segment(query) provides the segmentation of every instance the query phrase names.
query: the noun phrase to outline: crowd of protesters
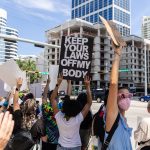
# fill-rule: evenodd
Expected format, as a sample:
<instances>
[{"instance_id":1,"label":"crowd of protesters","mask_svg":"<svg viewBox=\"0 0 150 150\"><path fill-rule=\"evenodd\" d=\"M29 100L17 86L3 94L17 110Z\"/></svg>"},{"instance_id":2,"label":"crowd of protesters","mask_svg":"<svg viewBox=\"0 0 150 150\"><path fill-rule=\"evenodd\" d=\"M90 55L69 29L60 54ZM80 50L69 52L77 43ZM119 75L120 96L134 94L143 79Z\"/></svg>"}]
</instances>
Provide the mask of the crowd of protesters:
<instances>
[{"instance_id":1,"label":"crowd of protesters","mask_svg":"<svg viewBox=\"0 0 150 150\"><path fill-rule=\"evenodd\" d=\"M40 105L35 99L34 95L31 93L26 94L20 101L19 96L19 91L22 85L22 79L18 77L16 84L16 88L11 92L7 98L0 97L0 106L1 104L0 113L0 150L48 150L87 150L90 144L91 130L94 130L96 136L97 135L98 139L101 143L97 149L106 150L133 150L130 139L132 130L128 125L126 115L126 111L129 109L132 95L126 87L118 87L118 73L122 50L122 46L117 47L112 43L114 51L114 59L113 61L110 79L110 86L105 96L103 108L101 107L97 114L101 117L101 120L96 120L97 116L93 116L91 111L92 99L90 87L90 77L85 75L84 82L86 89L86 93L79 94L76 100L70 100L71 90L71 81L68 81L67 95L63 97L61 102L59 102L58 93L59 88L63 79L63 75L59 75L56 86L53 91L49 91L50 78L47 79L47 82L42 95L42 104ZM137 129L134 133L135 140L138 144L137 150L150 150L150 118L144 118L139 124ZM147 109L150 114L150 103L148 103ZM92 128L100 125L101 123L102 127L100 127L95 130Z\"/></svg>"}]
</instances>

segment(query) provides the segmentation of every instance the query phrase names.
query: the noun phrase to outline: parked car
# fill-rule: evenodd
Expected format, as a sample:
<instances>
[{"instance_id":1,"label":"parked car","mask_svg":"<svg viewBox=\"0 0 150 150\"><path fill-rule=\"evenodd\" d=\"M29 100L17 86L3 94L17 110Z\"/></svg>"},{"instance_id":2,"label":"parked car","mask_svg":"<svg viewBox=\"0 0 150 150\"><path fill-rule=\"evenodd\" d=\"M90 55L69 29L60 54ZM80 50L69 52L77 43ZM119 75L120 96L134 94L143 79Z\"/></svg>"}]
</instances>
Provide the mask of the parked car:
<instances>
[{"instance_id":1,"label":"parked car","mask_svg":"<svg viewBox=\"0 0 150 150\"><path fill-rule=\"evenodd\" d=\"M149 95L143 96L142 96L138 99L143 102L147 101L147 103L150 99L150 96Z\"/></svg>"},{"instance_id":2,"label":"parked car","mask_svg":"<svg viewBox=\"0 0 150 150\"><path fill-rule=\"evenodd\" d=\"M105 90L101 88L97 89L93 89L92 92L92 96L93 100L95 100L99 103L103 101L105 96Z\"/></svg>"}]
</instances>

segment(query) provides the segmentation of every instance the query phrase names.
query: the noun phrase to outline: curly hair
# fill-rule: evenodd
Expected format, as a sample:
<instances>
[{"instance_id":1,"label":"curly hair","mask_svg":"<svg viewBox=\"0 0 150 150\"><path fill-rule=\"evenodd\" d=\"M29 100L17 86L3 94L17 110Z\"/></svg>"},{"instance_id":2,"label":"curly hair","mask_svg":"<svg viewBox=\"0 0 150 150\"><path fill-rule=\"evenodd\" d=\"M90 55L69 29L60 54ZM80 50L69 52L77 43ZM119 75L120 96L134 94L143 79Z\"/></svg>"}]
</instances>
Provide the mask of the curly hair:
<instances>
[{"instance_id":1,"label":"curly hair","mask_svg":"<svg viewBox=\"0 0 150 150\"><path fill-rule=\"evenodd\" d=\"M78 114L79 114L81 110L81 106L79 102L75 100L68 100L64 101L64 102L62 106L62 113L66 114L65 115L65 116L70 117L74 117Z\"/></svg>"}]
</instances>

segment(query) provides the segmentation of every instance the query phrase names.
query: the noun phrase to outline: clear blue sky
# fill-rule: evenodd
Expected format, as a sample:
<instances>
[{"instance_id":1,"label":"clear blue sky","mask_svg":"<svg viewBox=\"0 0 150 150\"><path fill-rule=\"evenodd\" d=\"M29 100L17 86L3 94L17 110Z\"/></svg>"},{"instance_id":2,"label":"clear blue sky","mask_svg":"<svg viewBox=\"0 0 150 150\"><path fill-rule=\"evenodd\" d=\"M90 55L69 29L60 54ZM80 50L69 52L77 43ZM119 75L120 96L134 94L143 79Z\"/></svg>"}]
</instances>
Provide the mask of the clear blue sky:
<instances>
[{"instance_id":1,"label":"clear blue sky","mask_svg":"<svg viewBox=\"0 0 150 150\"><path fill-rule=\"evenodd\" d=\"M7 21L8 26L15 28L20 31L19 32L19 36L25 38L27 38L44 42L46 40L45 35L45 31L60 24L69 19L70 19L71 11L70 13L71 7L71 0L0 0L0 8L2 8L6 10L8 14L8 23ZM131 0L131 10L132 8L131 14L132 12L131 18L132 34L134 34L140 36L140 30L141 26L142 16L146 15L149 16L150 14L150 0ZM19 48L18 53L20 54L24 54L28 55L33 54L39 54L39 52L43 49L37 48L29 44L27 44L19 43Z\"/></svg>"}]
</instances>

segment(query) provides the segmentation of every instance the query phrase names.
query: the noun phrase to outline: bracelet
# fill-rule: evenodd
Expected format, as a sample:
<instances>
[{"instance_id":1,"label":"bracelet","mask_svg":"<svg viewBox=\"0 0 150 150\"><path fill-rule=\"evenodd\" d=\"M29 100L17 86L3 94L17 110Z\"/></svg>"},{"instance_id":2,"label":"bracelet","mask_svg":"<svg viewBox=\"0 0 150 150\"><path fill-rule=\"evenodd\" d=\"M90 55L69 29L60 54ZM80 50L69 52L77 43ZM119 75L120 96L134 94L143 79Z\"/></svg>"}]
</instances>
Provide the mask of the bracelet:
<instances>
[{"instance_id":1,"label":"bracelet","mask_svg":"<svg viewBox=\"0 0 150 150\"><path fill-rule=\"evenodd\" d=\"M115 52L113 52L119 56L121 56L119 53Z\"/></svg>"}]
</instances>

